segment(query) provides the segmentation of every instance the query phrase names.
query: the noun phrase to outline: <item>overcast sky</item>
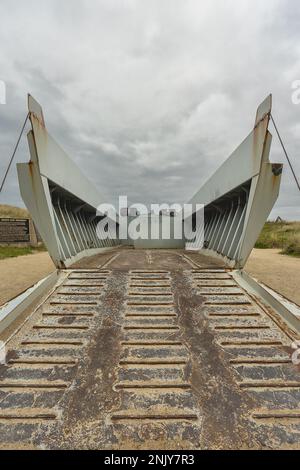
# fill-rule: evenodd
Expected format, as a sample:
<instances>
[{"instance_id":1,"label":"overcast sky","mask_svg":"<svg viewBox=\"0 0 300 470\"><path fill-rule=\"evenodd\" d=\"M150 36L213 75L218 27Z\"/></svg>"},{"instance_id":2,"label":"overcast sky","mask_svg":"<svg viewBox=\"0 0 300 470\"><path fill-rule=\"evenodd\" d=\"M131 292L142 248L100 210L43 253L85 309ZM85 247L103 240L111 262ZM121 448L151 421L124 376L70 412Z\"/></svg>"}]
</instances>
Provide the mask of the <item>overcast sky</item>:
<instances>
[{"instance_id":1,"label":"overcast sky","mask_svg":"<svg viewBox=\"0 0 300 470\"><path fill-rule=\"evenodd\" d=\"M114 201L119 194L126 194L132 202L186 202L246 136L253 126L257 106L269 93L273 92L273 111L296 171L300 176L300 105L292 104L292 82L300 79L300 0L157 0L26 0L0 0L0 80L5 81L7 89L7 105L0 105L0 170L3 174L27 111L26 94L30 93L42 104L48 130L99 189L107 202ZM272 215L290 219L300 219L300 196L289 170L285 164L280 196ZM1 203L22 205L18 187L15 162L0 199ZM15 161L27 161L30 157L24 135ZM285 161L274 134L271 161Z\"/></svg>"}]
</instances>

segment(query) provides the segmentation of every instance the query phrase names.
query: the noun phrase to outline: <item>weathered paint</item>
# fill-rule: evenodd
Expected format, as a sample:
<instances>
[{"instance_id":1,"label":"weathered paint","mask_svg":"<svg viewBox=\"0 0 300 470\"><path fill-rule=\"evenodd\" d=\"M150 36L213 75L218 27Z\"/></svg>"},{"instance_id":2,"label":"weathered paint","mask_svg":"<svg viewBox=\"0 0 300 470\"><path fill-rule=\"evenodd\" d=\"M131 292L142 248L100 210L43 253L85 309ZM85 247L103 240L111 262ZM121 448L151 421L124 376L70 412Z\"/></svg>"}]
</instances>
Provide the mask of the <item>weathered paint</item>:
<instances>
[{"instance_id":1,"label":"weathered paint","mask_svg":"<svg viewBox=\"0 0 300 470\"><path fill-rule=\"evenodd\" d=\"M47 131L41 106L29 94L28 101L29 115L32 129L28 134L28 141L31 159L27 164L22 163L17 165L20 190L23 199L33 219L55 265L59 268L67 266L86 256L93 255L116 244L115 240L100 240L96 235L96 224L97 220L96 211L99 204L105 201L89 181L49 134Z\"/></svg>"},{"instance_id":2,"label":"weathered paint","mask_svg":"<svg viewBox=\"0 0 300 470\"><path fill-rule=\"evenodd\" d=\"M94 254L95 250L110 247L120 242L113 240L100 240L96 235L96 208L104 200L79 169L59 146L47 131L41 106L29 95L28 104L32 130L28 136L31 158L29 164L18 164L18 170L21 194L56 266L61 267L69 265L81 258ZM239 268L243 267L268 216L278 196L282 165L269 163L269 155L272 137L268 130L272 103L271 94L262 102L257 111L253 130L242 143L189 202L205 205L205 251L225 258L230 266ZM134 243L135 248L149 247L164 248L182 246L183 240L152 240L149 236L147 240L139 240Z\"/></svg>"},{"instance_id":3,"label":"weathered paint","mask_svg":"<svg viewBox=\"0 0 300 470\"><path fill-rule=\"evenodd\" d=\"M282 165L270 163L269 158L272 137L268 129L272 104L271 94L262 102L257 111L253 130L242 143L195 195L190 202L194 204L205 204L205 246L204 251L211 255L216 255L224 258L230 266L242 268L245 264L264 224L278 196L281 178Z\"/></svg>"}]
</instances>

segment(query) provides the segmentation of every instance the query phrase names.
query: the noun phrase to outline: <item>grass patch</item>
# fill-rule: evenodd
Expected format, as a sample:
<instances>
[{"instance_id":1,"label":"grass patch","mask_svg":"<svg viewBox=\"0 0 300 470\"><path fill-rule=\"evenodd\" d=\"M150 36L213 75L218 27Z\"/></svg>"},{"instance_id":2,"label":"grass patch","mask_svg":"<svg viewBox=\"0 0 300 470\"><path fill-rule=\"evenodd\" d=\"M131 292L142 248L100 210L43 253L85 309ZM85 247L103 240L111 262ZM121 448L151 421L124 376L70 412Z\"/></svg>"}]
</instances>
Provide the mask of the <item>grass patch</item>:
<instances>
[{"instance_id":1,"label":"grass patch","mask_svg":"<svg viewBox=\"0 0 300 470\"><path fill-rule=\"evenodd\" d=\"M291 256L300 257L300 222L286 222L267 222L264 227L256 243L255 248L262 248L266 249L271 248L275 248L280 249L282 254L286 254Z\"/></svg>"},{"instance_id":2,"label":"grass patch","mask_svg":"<svg viewBox=\"0 0 300 470\"><path fill-rule=\"evenodd\" d=\"M0 260L3 259L16 257L25 255L32 254L43 251L45 251L45 249L44 245L41 245L37 247L32 247L28 246L26 247L0 246Z\"/></svg>"},{"instance_id":3,"label":"grass patch","mask_svg":"<svg viewBox=\"0 0 300 470\"><path fill-rule=\"evenodd\" d=\"M287 244L282 251L282 254L286 254L291 256L298 257L300 258L300 234L295 234Z\"/></svg>"},{"instance_id":4,"label":"grass patch","mask_svg":"<svg viewBox=\"0 0 300 470\"><path fill-rule=\"evenodd\" d=\"M3 218L30 218L28 211L25 209L9 205L0 205L0 217Z\"/></svg>"}]
</instances>

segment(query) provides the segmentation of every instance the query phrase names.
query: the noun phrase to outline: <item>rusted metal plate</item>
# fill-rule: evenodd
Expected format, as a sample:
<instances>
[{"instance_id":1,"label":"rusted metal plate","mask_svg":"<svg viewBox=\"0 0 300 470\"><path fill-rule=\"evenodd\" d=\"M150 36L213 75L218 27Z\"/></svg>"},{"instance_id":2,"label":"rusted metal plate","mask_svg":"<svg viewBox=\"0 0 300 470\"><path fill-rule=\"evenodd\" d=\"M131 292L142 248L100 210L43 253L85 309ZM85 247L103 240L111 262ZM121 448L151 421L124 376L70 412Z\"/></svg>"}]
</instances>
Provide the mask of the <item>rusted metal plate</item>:
<instances>
[{"instance_id":1,"label":"rusted metal plate","mask_svg":"<svg viewBox=\"0 0 300 470\"><path fill-rule=\"evenodd\" d=\"M95 269L70 270L63 284L55 291L9 344L8 364L0 367L0 444L17 448L104 449L233 449L300 448L300 370L291 361L291 334L277 324L234 280L230 273L216 267L196 269L186 263L181 252L171 252L164 260L159 252L146 253L121 250L118 258L112 260L105 272ZM145 285L135 287L136 277L142 277ZM98 282L101 276L101 287L86 283ZM165 282L165 288L154 283ZM132 299L137 299L138 303L132 304ZM209 304L209 299L218 300ZM101 266L101 255L97 262Z\"/></svg>"}]
</instances>

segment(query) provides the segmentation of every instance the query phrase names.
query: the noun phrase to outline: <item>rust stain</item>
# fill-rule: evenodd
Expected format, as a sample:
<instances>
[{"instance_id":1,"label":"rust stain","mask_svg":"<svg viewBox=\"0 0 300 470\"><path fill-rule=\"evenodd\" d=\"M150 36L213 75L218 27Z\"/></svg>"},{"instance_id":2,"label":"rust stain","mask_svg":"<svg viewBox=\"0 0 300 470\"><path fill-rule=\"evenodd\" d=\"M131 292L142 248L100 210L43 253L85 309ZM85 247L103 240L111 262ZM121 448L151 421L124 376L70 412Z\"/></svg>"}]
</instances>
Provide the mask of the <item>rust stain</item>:
<instances>
[{"instance_id":1,"label":"rust stain","mask_svg":"<svg viewBox=\"0 0 300 470\"><path fill-rule=\"evenodd\" d=\"M28 163L29 172L31 177L32 179L33 177L33 166L34 164L32 160L31 159Z\"/></svg>"},{"instance_id":2,"label":"rust stain","mask_svg":"<svg viewBox=\"0 0 300 470\"><path fill-rule=\"evenodd\" d=\"M40 119L38 115L31 111L30 114L30 118L31 122L34 120L36 120L40 126L44 129L46 129L44 118Z\"/></svg>"},{"instance_id":3,"label":"rust stain","mask_svg":"<svg viewBox=\"0 0 300 470\"><path fill-rule=\"evenodd\" d=\"M0 387L0 396L10 417L9 429L1 423L0 448L4 442L17 448L26 443L25 448L70 449L255 449L290 447L299 448L299 436L289 425L299 418L296 412L287 420L288 404L297 399L298 388L288 389L288 383L299 383L299 370L288 361L291 351L289 338L291 334L267 309L263 309L254 297L249 296L251 307L236 305L235 310L240 312L255 311L258 317L245 319L232 316L232 305L207 306L204 295L195 284L196 272L182 255L185 251L151 251L151 272L147 272L149 255L146 250L119 249L119 255L110 265L97 305L81 307L60 305L55 302L62 286L55 291L39 311L33 316L28 325L10 345L9 361L18 358L19 364L10 363L0 369L0 384L8 380L22 383L66 383L67 388L42 392L38 390L21 391L17 394ZM175 320L163 320L179 326L178 332L170 334L163 331L129 331L123 328L130 322L142 326L150 323L159 326L161 320L150 315L152 311L146 305L136 309L148 319L130 320L126 318L129 284L138 268L150 279L154 271L167 270L173 297L172 310L175 314ZM193 257L197 262L198 268L210 273L211 277L218 277L220 263L196 253ZM108 255L103 254L77 264L84 269L83 284L89 267L94 277L96 267L103 266ZM224 340L238 341L262 343L249 348L242 345L231 349L221 346ZM68 342L75 339L84 341L81 348L59 347L58 340ZM59 325L81 326L79 330L52 327L58 324L55 318L43 315L47 310L60 317ZM24 344L28 340L51 340L55 347L40 343L39 349ZM29 407L42 422L40 427L33 420L28 424L28 417L25 412ZM285 388L284 393L267 387L279 380ZM282 341L282 345L269 347L264 345L266 338ZM269 325L268 329L243 329L245 324L255 326ZM215 330L216 323L225 327L235 325L233 330ZM206 317L208 312L221 313L219 319ZM244 387L245 383L258 387L255 391ZM48 331L34 326L43 324L50 327ZM70 359L76 360L76 366L67 366ZM271 415L264 418L271 406L275 419ZM138 341L139 345L124 344L124 339L128 342ZM155 343L173 341L173 346ZM171 388L172 384L189 386ZM123 383L131 387L115 387ZM43 363L46 359L54 365ZM166 274L157 272L162 278Z\"/></svg>"}]
</instances>

